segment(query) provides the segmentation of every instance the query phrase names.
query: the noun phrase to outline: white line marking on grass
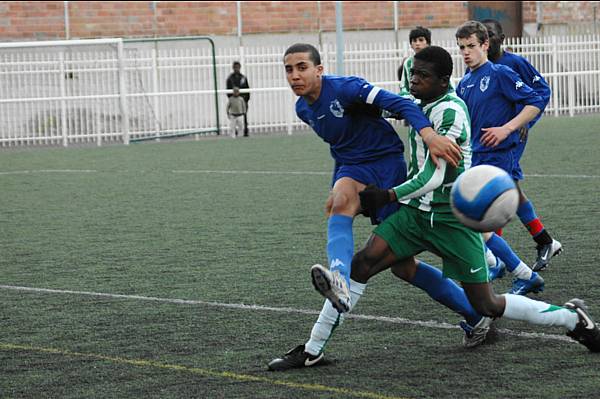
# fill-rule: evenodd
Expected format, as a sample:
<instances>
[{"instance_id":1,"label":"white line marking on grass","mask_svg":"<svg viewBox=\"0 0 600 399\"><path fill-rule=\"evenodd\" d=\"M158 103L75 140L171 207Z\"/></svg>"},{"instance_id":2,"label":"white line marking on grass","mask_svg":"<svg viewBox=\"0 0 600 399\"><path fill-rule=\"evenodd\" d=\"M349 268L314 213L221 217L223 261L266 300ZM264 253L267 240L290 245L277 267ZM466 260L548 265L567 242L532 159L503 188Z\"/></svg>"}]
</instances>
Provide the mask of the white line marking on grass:
<instances>
[{"instance_id":1,"label":"white line marking on grass","mask_svg":"<svg viewBox=\"0 0 600 399\"><path fill-rule=\"evenodd\" d=\"M115 299L128 299L190 305L199 305L242 310L268 311L292 314L297 314L318 315L319 311L286 307L272 307L257 305L235 304L204 301L153 297L134 295L102 293L94 292L40 288L4 285L0 285L0 289L29 292L100 297ZM395 317L354 314L347 314L346 318L351 319L366 320L397 324L414 325L423 327L443 329L460 329L459 326L447 323L434 321L425 321L413 320ZM552 334L520 332L507 329L497 329L498 332L515 337L551 340L573 343L576 342L566 336Z\"/></svg>"},{"instance_id":2,"label":"white line marking on grass","mask_svg":"<svg viewBox=\"0 0 600 399\"><path fill-rule=\"evenodd\" d=\"M331 175L332 172L306 171L264 171L266 170L259 171L237 170L172 170L172 173L188 174L192 174L196 173L201 174L234 174L247 175L249 174L262 175ZM525 174L524 177L541 178L571 178L594 179L599 179L600 175L588 175L566 174Z\"/></svg>"},{"instance_id":3,"label":"white line marking on grass","mask_svg":"<svg viewBox=\"0 0 600 399\"><path fill-rule=\"evenodd\" d=\"M86 170L64 169L43 169L41 170L28 170L14 171L0 172L0 175L9 175L24 174L47 173L94 173L98 171L94 170Z\"/></svg>"},{"instance_id":4,"label":"white line marking on grass","mask_svg":"<svg viewBox=\"0 0 600 399\"><path fill-rule=\"evenodd\" d=\"M591 179L595 179L600 178L600 176L598 175L585 175L565 174L526 174L523 176L528 177L532 177L553 178L574 178Z\"/></svg>"},{"instance_id":5,"label":"white line marking on grass","mask_svg":"<svg viewBox=\"0 0 600 399\"><path fill-rule=\"evenodd\" d=\"M195 173L214 174L251 174L274 175L331 175L331 172L305 171L254 171L240 170L242 171L234 170L172 170L173 173L191 174Z\"/></svg>"}]
</instances>

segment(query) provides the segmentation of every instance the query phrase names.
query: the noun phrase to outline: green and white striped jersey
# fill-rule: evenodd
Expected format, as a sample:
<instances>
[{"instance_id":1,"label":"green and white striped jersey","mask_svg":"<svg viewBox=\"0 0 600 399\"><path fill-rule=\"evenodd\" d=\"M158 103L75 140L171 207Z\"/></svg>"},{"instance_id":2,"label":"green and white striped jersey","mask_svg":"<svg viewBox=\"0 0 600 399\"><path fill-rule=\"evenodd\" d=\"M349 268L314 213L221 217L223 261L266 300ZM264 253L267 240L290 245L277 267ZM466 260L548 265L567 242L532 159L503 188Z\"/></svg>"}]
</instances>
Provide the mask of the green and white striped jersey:
<instances>
[{"instance_id":1,"label":"green and white striped jersey","mask_svg":"<svg viewBox=\"0 0 600 399\"><path fill-rule=\"evenodd\" d=\"M398 201L424 211L434 211L440 213L450 213L450 191L453 183L460 173L471 166L470 119L466 104L456 94L452 88L447 93L435 101L421 107L423 111L437 132L452 139L460 146L463 156L458 168L448 167L445 160L439 159L441 168L437 169L429 157L429 151L417 131L411 127L409 131L409 146L410 150L407 181L394 188Z\"/></svg>"},{"instance_id":2,"label":"green and white striped jersey","mask_svg":"<svg viewBox=\"0 0 600 399\"><path fill-rule=\"evenodd\" d=\"M410 95L410 80L411 76L410 71L412 68L414 61L414 56L409 56L411 57L406 58L403 64L402 69L403 67L402 79L400 83L400 95Z\"/></svg>"}]
</instances>

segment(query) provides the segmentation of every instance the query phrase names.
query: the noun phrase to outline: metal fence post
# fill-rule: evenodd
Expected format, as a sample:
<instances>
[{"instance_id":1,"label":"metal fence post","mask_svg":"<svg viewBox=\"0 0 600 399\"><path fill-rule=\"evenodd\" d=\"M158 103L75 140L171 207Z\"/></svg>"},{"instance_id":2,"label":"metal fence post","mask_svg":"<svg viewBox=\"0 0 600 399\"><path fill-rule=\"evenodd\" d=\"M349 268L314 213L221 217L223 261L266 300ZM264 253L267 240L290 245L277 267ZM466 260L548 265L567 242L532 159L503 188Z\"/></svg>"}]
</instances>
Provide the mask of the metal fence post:
<instances>
[{"instance_id":1,"label":"metal fence post","mask_svg":"<svg viewBox=\"0 0 600 399\"><path fill-rule=\"evenodd\" d=\"M559 116L559 107L558 90L557 90L559 82L558 69L558 53L557 38L554 34L552 37L552 73L553 85L552 83L553 90L552 90L554 109L554 116L557 117Z\"/></svg>"},{"instance_id":2,"label":"metal fence post","mask_svg":"<svg viewBox=\"0 0 600 399\"><path fill-rule=\"evenodd\" d=\"M59 54L59 61L60 101L60 108L61 132L63 144L64 148L68 146L67 111L66 97L65 68L65 56L64 51L61 50Z\"/></svg>"},{"instance_id":3,"label":"metal fence post","mask_svg":"<svg viewBox=\"0 0 600 399\"><path fill-rule=\"evenodd\" d=\"M125 66L123 42L121 40L117 43L118 55L118 70L119 90L119 94L121 114L121 123L123 135L123 141L128 146L130 137L129 130L129 115L127 95L127 82Z\"/></svg>"}]
</instances>

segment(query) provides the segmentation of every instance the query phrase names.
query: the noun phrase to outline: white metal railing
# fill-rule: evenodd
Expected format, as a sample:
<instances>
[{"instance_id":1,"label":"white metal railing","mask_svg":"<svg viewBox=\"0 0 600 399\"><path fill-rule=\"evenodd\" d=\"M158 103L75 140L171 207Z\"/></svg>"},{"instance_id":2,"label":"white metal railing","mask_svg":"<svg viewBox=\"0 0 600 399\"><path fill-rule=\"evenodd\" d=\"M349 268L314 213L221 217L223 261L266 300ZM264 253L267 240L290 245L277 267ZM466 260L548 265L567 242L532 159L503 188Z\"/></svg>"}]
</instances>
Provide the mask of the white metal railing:
<instances>
[{"instance_id":1,"label":"white metal railing","mask_svg":"<svg viewBox=\"0 0 600 399\"><path fill-rule=\"evenodd\" d=\"M287 86L282 60L287 44L279 46L228 48L217 49L214 60L211 47L205 42L189 39L166 43L146 42L129 43L120 39L88 40L0 44L0 146L89 143L120 142L185 134L212 134L227 129L225 81L230 72L233 61L240 61L251 86L248 120L252 134L290 133L307 127L294 115L295 97ZM523 38L507 39L506 46L529 59L551 85L554 93L545 113L556 115L572 115L600 111L600 36L584 36ZM398 91L397 69L403 57L409 55L409 43L403 42L398 49L395 43L358 43L345 45L345 74L361 76L387 90ZM465 68L454 41L433 43L447 48L454 60L453 83L457 82L464 73ZM321 53L326 72L335 73L336 50L333 44L324 44Z\"/></svg>"}]
</instances>

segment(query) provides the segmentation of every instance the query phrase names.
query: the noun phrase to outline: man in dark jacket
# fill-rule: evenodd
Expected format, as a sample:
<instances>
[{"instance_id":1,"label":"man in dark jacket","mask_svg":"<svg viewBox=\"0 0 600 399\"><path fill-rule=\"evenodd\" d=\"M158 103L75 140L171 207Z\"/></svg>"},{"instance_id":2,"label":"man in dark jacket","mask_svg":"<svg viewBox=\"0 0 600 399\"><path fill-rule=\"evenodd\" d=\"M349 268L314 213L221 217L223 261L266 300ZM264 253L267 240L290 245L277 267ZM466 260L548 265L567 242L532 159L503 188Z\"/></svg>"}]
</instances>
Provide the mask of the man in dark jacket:
<instances>
[{"instance_id":1,"label":"man in dark jacket","mask_svg":"<svg viewBox=\"0 0 600 399\"><path fill-rule=\"evenodd\" d=\"M240 62L235 61L232 66L233 70L233 74L232 72L227 79L226 84L227 89L231 90L235 87L242 89L249 89L248 81L245 75L240 72L241 66ZM244 136L248 138L248 127L247 114L248 104L250 97L250 93L241 93L241 96L244 100L246 104L246 112L244 115ZM230 97L233 95L229 92L226 96Z\"/></svg>"}]
</instances>

